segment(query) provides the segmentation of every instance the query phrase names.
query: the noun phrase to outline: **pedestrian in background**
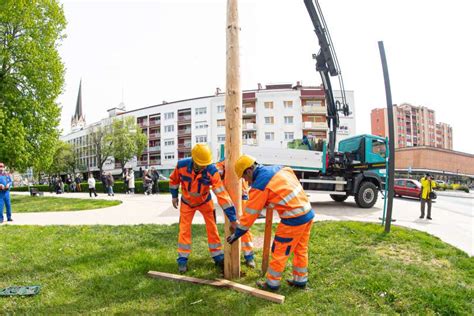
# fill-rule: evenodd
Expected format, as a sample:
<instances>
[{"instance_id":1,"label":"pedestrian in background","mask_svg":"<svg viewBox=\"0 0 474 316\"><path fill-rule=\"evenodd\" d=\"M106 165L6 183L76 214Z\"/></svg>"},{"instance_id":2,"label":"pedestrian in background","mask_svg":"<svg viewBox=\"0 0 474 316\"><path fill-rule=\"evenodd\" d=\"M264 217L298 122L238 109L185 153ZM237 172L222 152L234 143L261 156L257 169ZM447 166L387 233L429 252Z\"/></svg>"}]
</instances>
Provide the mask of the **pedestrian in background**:
<instances>
[{"instance_id":1,"label":"pedestrian in background","mask_svg":"<svg viewBox=\"0 0 474 316\"><path fill-rule=\"evenodd\" d=\"M88 182L89 196L92 197L92 193L94 193L95 197L99 196L97 195L95 185L96 187L96 182L91 172L89 175Z\"/></svg>"},{"instance_id":2,"label":"pedestrian in background","mask_svg":"<svg viewBox=\"0 0 474 316\"><path fill-rule=\"evenodd\" d=\"M65 181L66 183L66 188L67 192L73 192L72 181L70 174L67 174Z\"/></svg>"},{"instance_id":3,"label":"pedestrian in background","mask_svg":"<svg viewBox=\"0 0 474 316\"><path fill-rule=\"evenodd\" d=\"M113 186L114 184L114 179L111 172L109 172L106 177L106 184L108 196L114 196Z\"/></svg>"},{"instance_id":4,"label":"pedestrian in background","mask_svg":"<svg viewBox=\"0 0 474 316\"><path fill-rule=\"evenodd\" d=\"M78 173L75 178L74 180L76 185L76 190L77 192L81 192L81 177L79 173Z\"/></svg>"},{"instance_id":5,"label":"pedestrian in background","mask_svg":"<svg viewBox=\"0 0 474 316\"><path fill-rule=\"evenodd\" d=\"M106 175L105 171L103 171L100 178L101 180L101 181L103 188L104 193L108 193L107 184L107 175Z\"/></svg>"},{"instance_id":6,"label":"pedestrian in background","mask_svg":"<svg viewBox=\"0 0 474 316\"><path fill-rule=\"evenodd\" d=\"M10 189L13 184L12 178L10 174L6 173L5 169L5 165L0 161L0 225L4 220L3 214L4 204L6 209L7 221L12 222L12 214L10 196Z\"/></svg>"},{"instance_id":7,"label":"pedestrian in background","mask_svg":"<svg viewBox=\"0 0 474 316\"><path fill-rule=\"evenodd\" d=\"M159 183L160 175L158 171L153 167L151 169L151 176L153 181L152 192L153 194L158 193L159 193Z\"/></svg>"},{"instance_id":8,"label":"pedestrian in background","mask_svg":"<svg viewBox=\"0 0 474 316\"><path fill-rule=\"evenodd\" d=\"M124 182L125 194L128 194L130 192L128 182L129 184L128 175L128 169L124 169L123 171L122 178Z\"/></svg>"},{"instance_id":9,"label":"pedestrian in background","mask_svg":"<svg viewBox=\"0 0 474 316\"><path fill-rule=\"evenodd\" d=\"M432 220L431 215L432 199L434 198L435 194L432 189L436 187L436 182L432 180L432 176L431 175L427 173L424 177L420 179L421 184L422 186L421 207L421 214L420 219L423 219L425 214L425 204L429 205L428 206L427 218L428 220Z\"/></svg>"},{"instance_id":10,"label":"pedestrian in background","mask_svg":"<svg viewBox=\"0 0 474 316\"><path fill-rule=\"evenodd\" d=\"M134 194L135 188L135 180L134 173L133 169L130 169L126 177L127 178L127 182L128 188L127 188L130 194Z\"/></svg>"},{"instance_id":11,"label":"pedestrian in background","mask_svg":"<svg viewBox=\"0 0 474 316\"><path fill-rule=\"evenodd\" d=\"M152 193L153 180L148 170L146 168L144 172L143 178L144 194L147 195L153 194Z\"/></svg>"}]
</instances>

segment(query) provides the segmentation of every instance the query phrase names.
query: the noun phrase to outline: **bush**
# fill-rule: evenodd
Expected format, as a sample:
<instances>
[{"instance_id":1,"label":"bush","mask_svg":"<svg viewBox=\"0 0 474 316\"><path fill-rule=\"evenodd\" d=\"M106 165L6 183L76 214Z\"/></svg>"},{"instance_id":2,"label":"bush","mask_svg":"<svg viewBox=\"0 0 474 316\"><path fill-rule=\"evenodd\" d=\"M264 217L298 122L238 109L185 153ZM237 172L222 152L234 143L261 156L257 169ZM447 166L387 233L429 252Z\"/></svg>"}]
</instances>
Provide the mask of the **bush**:
<instances>
[{"instance_id":1,"label":"bush","mask_svg":"<svg viewBox=\"0 0 474 316\"><path fill-rule=\"evenodd\" d=\"M28 192L30 187L33 188L37 188L41 192L53 192L54 190L48 185L34 185L30 186L14 187L10 191L23 192ZM123 181L115 181L114 184L113 189L115 193L125 193L126 189ZM161 192L169 192L169 180L161 180L158 183L160 193ZM137 180L135 183L135 193L144 193L143 181ZM96 192L104 192L104 187L100 181L96 181ZM81 192L88 192L88 183L81 183Z\"/></svg>"}]
</instances>

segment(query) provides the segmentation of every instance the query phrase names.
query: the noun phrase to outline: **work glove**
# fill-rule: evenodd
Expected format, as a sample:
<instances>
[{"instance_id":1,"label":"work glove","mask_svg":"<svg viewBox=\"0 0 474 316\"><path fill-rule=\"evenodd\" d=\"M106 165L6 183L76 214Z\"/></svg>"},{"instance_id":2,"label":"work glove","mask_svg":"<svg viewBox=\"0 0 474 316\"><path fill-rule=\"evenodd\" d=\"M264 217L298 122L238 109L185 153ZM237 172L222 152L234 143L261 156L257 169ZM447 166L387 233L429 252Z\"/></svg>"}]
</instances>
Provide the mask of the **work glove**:
<instances>
[{"instance_id":1,"label":"work glove","mask_svg":"<svg viewBox=\"0 0 474 316\"><path fill-rule=\"evenodd\" d=\"M231 244L235 242L235 241L239 239L240 238L236 236L235 233L227 237L227 239L226 239L229 244Z\"/></svg>"}]
</instances>

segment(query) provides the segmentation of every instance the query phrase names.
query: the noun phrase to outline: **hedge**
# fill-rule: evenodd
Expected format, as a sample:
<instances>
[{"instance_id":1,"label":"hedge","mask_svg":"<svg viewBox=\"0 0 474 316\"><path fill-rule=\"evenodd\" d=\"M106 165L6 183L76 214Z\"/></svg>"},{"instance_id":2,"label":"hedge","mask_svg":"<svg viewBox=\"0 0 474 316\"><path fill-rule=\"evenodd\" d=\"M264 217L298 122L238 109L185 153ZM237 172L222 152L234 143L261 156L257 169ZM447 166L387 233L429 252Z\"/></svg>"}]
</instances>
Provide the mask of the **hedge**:
<instances>
[{"instance_id":1,"label":"hedge","mask_svg":"<svg viewBox=\"0 0 474 316\"><path fill-rule=\"evenodd\" d=\"M52 192L55 190L48 185L33 185L31 186L13 187L10 191L24 192L28 192L30 188L35 188L39 190L37 191L44 192ZM115 193L125 193L125 185L123 181L115 181L114 184L113 189ZM159 192L169 192L169 180L158 180ZM135 181L135 193L144 193L143 181ZM96 188L97 192L104 192L104 189L102 183L96 180ZM88 183L81 183L81 192L88 192ZM66 183L65 185L65 191L66 189Z\"/></svg>"}]
</instances>

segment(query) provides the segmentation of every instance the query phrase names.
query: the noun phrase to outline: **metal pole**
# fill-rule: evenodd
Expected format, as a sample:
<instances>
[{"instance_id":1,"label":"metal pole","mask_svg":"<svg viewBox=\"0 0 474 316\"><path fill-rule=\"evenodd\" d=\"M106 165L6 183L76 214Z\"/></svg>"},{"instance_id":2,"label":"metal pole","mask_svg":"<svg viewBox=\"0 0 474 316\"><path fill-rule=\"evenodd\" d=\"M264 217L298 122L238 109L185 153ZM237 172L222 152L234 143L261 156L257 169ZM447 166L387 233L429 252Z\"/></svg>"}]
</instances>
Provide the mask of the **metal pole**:
<instances>
[{"instance_id":1,"label":"metal pole","mask_svg":"<svg viewBox=\"0 0 474 316\"><path fill-rule=\"evenodd\" d=\"M388 125L389 133L389 160L388 165L387 176L386 180L388 184L388 196L386 196L387 202L387 208L385 226L385 231L386 233L390 232L392 217L393 200L394 192L394 180L395 158L394 131L393 108L389 75L386 57L384 47L383 41L379 41L378 43L383 71L385 86L387 106Z\"/></svg>"}]
</instances>

